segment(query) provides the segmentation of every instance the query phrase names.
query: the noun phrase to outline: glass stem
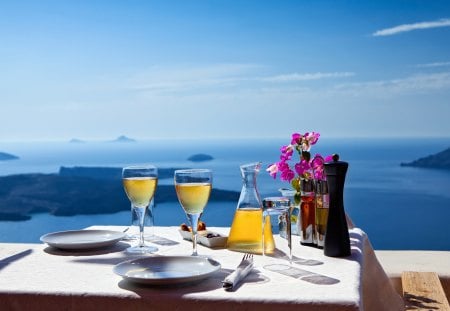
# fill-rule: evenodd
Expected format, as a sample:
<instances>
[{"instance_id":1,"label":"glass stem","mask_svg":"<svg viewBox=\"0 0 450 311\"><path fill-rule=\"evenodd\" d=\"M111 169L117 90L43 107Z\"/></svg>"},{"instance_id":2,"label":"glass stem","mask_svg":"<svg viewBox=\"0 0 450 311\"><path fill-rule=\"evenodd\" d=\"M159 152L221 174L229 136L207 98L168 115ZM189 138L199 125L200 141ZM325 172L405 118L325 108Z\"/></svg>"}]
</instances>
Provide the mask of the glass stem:
<instances>
[{"instance_id":1,"label":"glass stem","mask_svg":"<svg viewBox=\"0 0 450 311\"><path fill-rule=\"evenodd\" d=\"M153 208L155 207L154 200L153 198L152 200L151 200L146 212L148 213L148 218L144 218L145 220L149 219L149 223L147 223L147 228L145 228L147 233L147 236L149 236L153 237L154 235L154 219ZM149 231L150 228L150 233Z\"/></svg>"},{"instance_id":2,"label":"glass stem","mask_svg":"<svg viewBox=\"0 0 450 311\"><path fill-rule=\"evenodd\" d=\"M269 215L268 212L263 211L262 214L262 236L261 240L262 248L262 255L264 258L265 254L265 232L266 220L266 216Z\"/></svg>"},{"instance_id":3,"label":"glass stem","mask_svg":"<svg viewBox=\"0 0 450 311\"><path fill-rule=\"evenodd\" d=\"M289 264L292 265L292 241L291 222L291 213L289 207L286 211L285 215L286 219L286 237L288 241L289 255Z\"/></svg>"},{"instance_id":4,"label":"glass stem","mask_svg":"<svg viewBox=\"0 0 450 311\"><path fill-rule=\"evenodd\" d=\"M191 225L192 229L192 235L193 247L193 251L192 256L198 256L197 249L197 229L198 223L201 213L198 213L194 214L187 214L187 217Z\"/></svg>"},{"instance_id":5,"label":"glass stem","mask_svg":"<svg viewBox=\"0 0 450 311\"><path fill-rule=\"evenodd\" d=\"M139 220L139 232L140 230L139 239L139 247L144 247L144 218L146 210L149 207L141 208L134 207L134 209Z\"/></svg>"},{"instance_id":6,"label":"glass stem","mask_svg":"<svg viewBox=\"0 0 450 311\"><path fill-rule=\"evenodd\" d=\"M196 256L198 255L197 248L197 230L194 230L193 228L193 249L192 256Z\"/></svg>"}]
</instances>

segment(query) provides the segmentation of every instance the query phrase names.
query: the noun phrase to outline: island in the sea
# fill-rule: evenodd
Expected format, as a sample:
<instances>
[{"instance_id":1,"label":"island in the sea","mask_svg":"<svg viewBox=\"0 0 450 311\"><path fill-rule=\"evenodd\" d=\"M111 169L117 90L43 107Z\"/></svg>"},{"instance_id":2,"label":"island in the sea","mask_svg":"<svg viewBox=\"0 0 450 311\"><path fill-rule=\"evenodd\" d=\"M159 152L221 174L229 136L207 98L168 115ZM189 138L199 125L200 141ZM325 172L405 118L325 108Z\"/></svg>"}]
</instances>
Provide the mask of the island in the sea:
<instances>
[{"instance_id":1,"label":"island in the sea","mask_svg":"<svg viewBox=\"0 0 450 311\"><path fill-rule=\"evenodd\" d=\"M12 154L7 153L3 152L0 152L0 161L13 160L19 159L19 157Z\"/></svg>"},{"instance_id":2,"label":"island in the sea","mask_svg":"<svg viewBox=\"0 0 450 311\"><path fill-rule=\"evenodd\" d=\"M85 143L85 141L77 138L73 138L68 142L71 143Z\"/></svg>"},{"instance_id":3,"label":"island in the sea","mask_svg":"<svg viewBox=\"0 0 450 311\"><path fill-rule=\"evenodd\" d=\"M136 142L136 140L128 137L124 135L122 135L120 136L115 139L109 142L125 143Z\"/></svg>"},{"instance_id":4,"label":"island in the sea","mask_svg":"<svg viewBox=\"0 0 450 311\"><path fill-rule=\"evenodd\" d=\"M201 153L199 154L195 154L189 157L188 160L192 162L200 162L209 161L215 159L210 155Z\"/></svg>"},{"instance_id":5,"label":"island in the sea","mask_svg":"<svg viewBox=\"0 0 450 311\"><path fill-rule=\"evenodd\" d=\"M129 210L129 202L124 192L121 180L121 168L107 167L61 167L58 174L19 174L0 177L0 220L23 220L30 219L34 213L48 213L58 216L71 216L83 214L106 214ZM156 204L166 202L177 202L177 196L173 185L158 185L155 197ZM239 197L239 192L217 189L213 189L210 196L210 202L237 201ZM160 179L172 178L175 168L162 168L158 170Z\"/></svg>"},{"instance_id":6,"label":"island in the sea","mask_svg":"<svg viewBox=\"0 0 450 311\"><path fill-rule=\"evenodd\" d=\"M418 159L414 161L406 163L401 163L400 165L402 166L415 167L425 168L442 169L450 169L450 148L447 149L438 153L421 158Z\"/></svg>"}]
</instances>

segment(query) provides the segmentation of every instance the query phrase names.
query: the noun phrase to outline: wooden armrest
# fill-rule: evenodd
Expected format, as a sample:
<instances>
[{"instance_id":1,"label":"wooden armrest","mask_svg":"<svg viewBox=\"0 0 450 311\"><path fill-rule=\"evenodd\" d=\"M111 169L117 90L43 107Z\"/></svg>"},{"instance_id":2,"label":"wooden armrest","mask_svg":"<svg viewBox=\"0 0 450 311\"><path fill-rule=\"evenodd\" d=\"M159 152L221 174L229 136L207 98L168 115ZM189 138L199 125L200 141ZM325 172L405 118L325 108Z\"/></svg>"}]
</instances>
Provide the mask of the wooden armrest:
<instances>
[{"instance_id":1,"label":"wooden armrest","mask_svg":"<svg viewBox=\"0 0 450 311\"><path fill-rule=\"evenodd\" d=\"M405 303L405 310L427 310L437 310L450 311L450 306L445 294L437 273L433 272L425 272L403 271L401 279L402 279L403 295Z\"/></svg>"}]
</instances>

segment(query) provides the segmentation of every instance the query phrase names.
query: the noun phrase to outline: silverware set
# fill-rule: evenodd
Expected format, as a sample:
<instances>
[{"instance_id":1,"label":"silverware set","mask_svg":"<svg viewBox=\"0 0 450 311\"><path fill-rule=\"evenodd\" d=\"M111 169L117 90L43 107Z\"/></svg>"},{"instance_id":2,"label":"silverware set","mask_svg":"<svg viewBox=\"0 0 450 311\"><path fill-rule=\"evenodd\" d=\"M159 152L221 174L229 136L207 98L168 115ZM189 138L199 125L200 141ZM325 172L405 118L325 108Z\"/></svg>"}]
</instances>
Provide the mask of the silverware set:
<instances>
[{"instance_id":1,"label":"silverware set","mask_svg":"<svg viewBox=\"0 0 450 311\"><path fill-rule=\"evenodd\" d=\"M253 255L248 253L245 253L240 263L234 272L233 272L222 281L223 285L223 288L228 291L232 291L236 289L239 283L241 283L243 280L250 272L253 268Z\"/></svg>"}]
</instances>

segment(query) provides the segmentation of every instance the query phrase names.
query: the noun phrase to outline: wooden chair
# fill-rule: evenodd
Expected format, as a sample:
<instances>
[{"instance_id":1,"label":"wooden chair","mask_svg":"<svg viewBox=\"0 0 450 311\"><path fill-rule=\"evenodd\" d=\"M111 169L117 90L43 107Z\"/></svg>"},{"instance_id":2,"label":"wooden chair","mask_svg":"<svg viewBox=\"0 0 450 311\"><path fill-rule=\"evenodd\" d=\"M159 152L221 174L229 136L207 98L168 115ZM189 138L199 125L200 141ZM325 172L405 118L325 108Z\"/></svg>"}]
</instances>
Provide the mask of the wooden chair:
<instances>
[{"instance_id":1,"label":"wooden chair","mask_svg":"<svg viewBox=\"0 0 450 311\"><path fill-rule=\"evenodd\" d=\"M450 311L450 306L437 273L433 272L425 272L403 271L401 279L402 279L403 295L405 303L405 310L412 310L417 311L421 310L426 311L435 311L439 310L444 311Z\"/></svg>"}]
</instances>

